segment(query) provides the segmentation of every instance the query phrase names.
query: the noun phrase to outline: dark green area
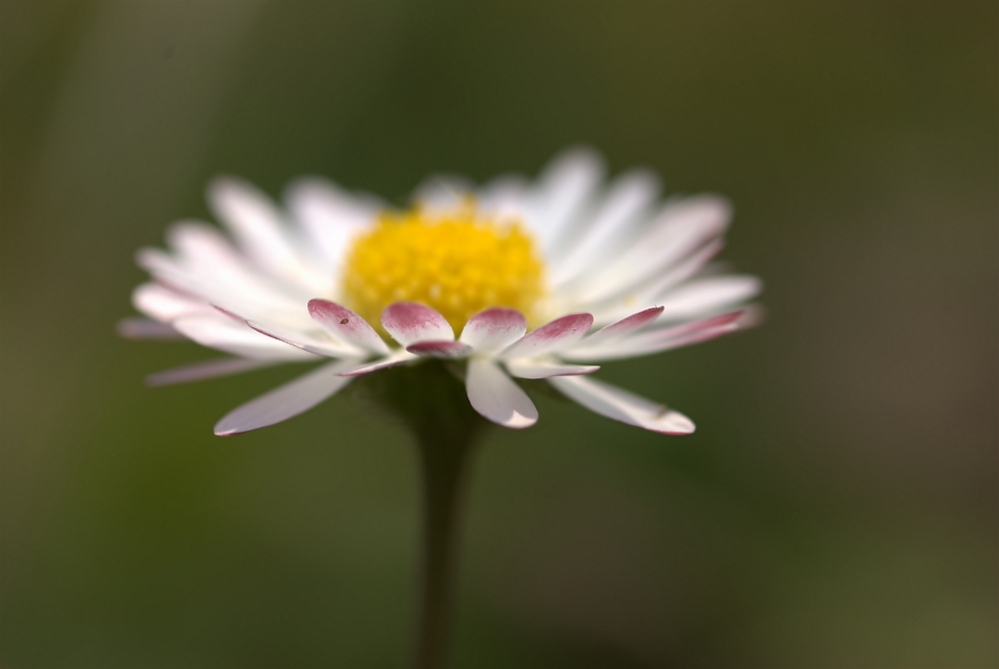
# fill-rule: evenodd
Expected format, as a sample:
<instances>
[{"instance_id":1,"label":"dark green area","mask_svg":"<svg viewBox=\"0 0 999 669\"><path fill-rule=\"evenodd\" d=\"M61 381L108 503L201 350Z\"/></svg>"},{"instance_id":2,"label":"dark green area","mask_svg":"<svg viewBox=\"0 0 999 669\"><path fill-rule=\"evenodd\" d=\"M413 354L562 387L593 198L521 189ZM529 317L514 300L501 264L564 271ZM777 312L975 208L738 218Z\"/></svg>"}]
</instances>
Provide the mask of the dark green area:
<instances>
[{"instance_id":1,"label":"dark green area","mask_svg":"<svg viewBox=\"0 0 999 669\"><path fill-rule=\"evenodd\" d=\"M430 172L458 172L480 180L508 171L532 173L568 144L587 143L604 152L613 172L644 165L661 173L670 193L721 192L735 202L736 218L723 259L766 280L767 323L757 331L656 357L606 365L602 377L673 405L698 422L698 433L679 440L645 433L540 396L541 422L527 432L492 431L477 456L465 529L453 657L455 667L993 667L999 664L999 462L997 458L997 214L999 210L999 6L990 1L434 2L1 2L0 7L0 436L2 440L0 663L5 667L393 667L407 661L416 606L417 458L404 430L349 393L281 426L230 439L213 438L210 426L228 410L297 373L288 367L183 387L144 389L144 374L212 355L191 344L142 344L119 340L113 332L143 274L132 262L137 247L161 244L167 224L182 217L206 217L203 185L218 172L244 176L277 197L292 178L311 172L400 201Z\"/></svg>"}]
</instances>

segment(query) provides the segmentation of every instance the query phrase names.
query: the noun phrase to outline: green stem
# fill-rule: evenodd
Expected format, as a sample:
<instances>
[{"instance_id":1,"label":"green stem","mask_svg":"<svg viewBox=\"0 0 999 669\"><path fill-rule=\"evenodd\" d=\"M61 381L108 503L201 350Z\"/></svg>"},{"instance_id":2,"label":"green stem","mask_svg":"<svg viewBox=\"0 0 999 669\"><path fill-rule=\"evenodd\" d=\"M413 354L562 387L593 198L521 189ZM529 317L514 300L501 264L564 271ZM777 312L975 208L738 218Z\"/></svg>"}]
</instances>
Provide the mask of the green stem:
<instances>
[{"instance_id":1,"label":"green stem","mask_svg":"<svg viewBox=\"0 0 999 669\"><path fill-rule=\"evenodd\" d=\"M411 367L400 367L378 375L385 383L376 393L407 425L415 436L419 453L422 490L422 552L420 605L415 655L413 665L417 669L442 669L446 663L452 604L452 589L456 564L457 529L461 514L465 476L475 442L489 423L472 410L465 394L464 384L440 361L430 361Z\"/></svg>"},{"instance_id":2,"label":"green stem","mask_svg":"<svg viewBox=\"0 0 999 669\"><path fill-rule=\"evenodd\" d=\"M444 439L438 434L421 434L419 438L423 487L422 586L418 637L414 665L415 669L441 669L446 663L452 606L452 590L456 560L457 529L463 497L463 475L470 453L470 442Z\"/></svg>"}]
</instances>

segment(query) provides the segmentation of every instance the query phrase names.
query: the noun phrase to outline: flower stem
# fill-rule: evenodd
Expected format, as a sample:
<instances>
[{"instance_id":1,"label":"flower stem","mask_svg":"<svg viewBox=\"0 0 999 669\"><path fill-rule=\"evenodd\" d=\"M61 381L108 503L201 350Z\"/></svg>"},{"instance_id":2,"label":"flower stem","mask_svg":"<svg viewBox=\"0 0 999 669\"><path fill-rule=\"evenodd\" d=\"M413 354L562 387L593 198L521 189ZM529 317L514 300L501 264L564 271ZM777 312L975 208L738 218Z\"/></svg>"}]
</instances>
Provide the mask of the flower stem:
<instances>
[{"instance_id":1,"label":"flower stem","mask_svg":"<svg viewBox=\"0 0 999 669\"><path fill-rule=\"evenodd\" d=\"M416 366L398 368L379 375L386 381L380 396L411 430L418 446L422 491L422 551L420 603L416 646L413 666L417 669L442 669L446 664L452 605L452 589L457 558L456 544L467 471L475 442L489 424L469 406L462 381L441 361L429 361Z\"/></svg>"},{"instance_id":2,"label":"flower stem","mask_svg":"<svg viewBox=\"0 0 999 669\"><path fill-rule=\"evenodd\" d=\"M439 439L440 435L420 435L420 451L423 487L423 510L421 584L422 589L417 644L414 665L415 669L440 669L445 666L452 607L452 590L456 560L457 529L463 497L463 474L470 455L470 441Z\"/></svg>"}]
</instances>

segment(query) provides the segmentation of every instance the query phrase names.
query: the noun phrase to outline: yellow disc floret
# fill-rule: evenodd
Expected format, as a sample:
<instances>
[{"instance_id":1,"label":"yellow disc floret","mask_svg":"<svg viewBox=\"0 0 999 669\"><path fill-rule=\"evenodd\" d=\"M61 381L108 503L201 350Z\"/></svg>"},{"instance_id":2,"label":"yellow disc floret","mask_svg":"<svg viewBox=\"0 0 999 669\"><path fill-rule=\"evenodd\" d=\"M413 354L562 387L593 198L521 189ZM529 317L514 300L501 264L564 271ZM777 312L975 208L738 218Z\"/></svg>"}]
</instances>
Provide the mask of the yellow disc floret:
<instances>
[{"instance_id":1,"label":"yellow disc floret","mask_svg":"<svg viewBox=\"0 0 999 669\"><path fill-rule=\"evenodd\" d=\"M406 212L382 214L370 231L357 237L346 254L343 277L344 297L348 306L377 327L382 310L389 304L399 301L419 302L438 310L458 333L469 318L481 310L492 307L508 307L518 309L530 319L532 309L543 293L543 264L530 237L517 222L485 219L477 216L473 206L469 204L449 212L430 215L417 208Z\"/></svg>"}]
</instances>

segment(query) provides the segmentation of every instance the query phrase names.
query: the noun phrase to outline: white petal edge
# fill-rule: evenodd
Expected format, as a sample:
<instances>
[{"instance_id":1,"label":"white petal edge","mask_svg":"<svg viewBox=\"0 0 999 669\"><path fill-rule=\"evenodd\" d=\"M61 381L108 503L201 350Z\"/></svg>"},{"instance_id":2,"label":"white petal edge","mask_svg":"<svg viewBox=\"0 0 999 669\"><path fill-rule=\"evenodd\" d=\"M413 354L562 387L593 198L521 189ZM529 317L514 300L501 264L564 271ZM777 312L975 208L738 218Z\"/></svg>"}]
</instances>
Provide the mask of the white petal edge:
<instances>
[{"instance_id":1,"label":"white petal edge","mask_svg":"<svg viewBox=\"0 0 999 669\"><path fill-rule=\"evenodd\" d=\"M338 361L323 366L293 381L267 393L235 409L222 418L215 426L214 431L217 436L229 436L276 424L307 411L334 394L350 382L350 378L339 375L340 370L353 363Z\"/></svg>"},{"instance_id":2,"label":"white petal edge","mask_svg":"<svg viewBox=\"0 0 999 669\"><path fill-rule=\"evenodd\" d=\"M612 419L658 433L678 436L693 433L695 428L692 421L684 415L617 387L595 379L581 376L561 376L547 379L553 386L568 397L591 411Z\"/></svg>"},{"instance_id":3,"label":"white petal edge","mask_svg":"<svg viewBox=\"0 0 999 669\"><path fill-rule=\"evenodd\" d=\"M480 358L473 358L469 361L466 379L466 392L471 405L480 415L493 422L502 426L515 429L521 429L532 426L538 419L537 409L524 391L491 360Z\"/></svg>"}]
</instances>

